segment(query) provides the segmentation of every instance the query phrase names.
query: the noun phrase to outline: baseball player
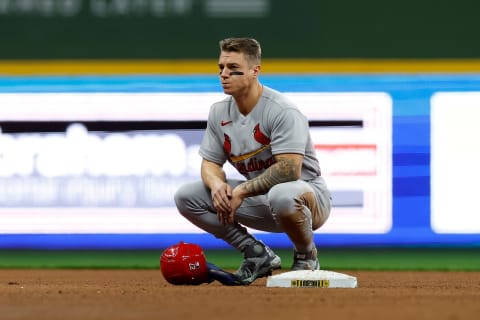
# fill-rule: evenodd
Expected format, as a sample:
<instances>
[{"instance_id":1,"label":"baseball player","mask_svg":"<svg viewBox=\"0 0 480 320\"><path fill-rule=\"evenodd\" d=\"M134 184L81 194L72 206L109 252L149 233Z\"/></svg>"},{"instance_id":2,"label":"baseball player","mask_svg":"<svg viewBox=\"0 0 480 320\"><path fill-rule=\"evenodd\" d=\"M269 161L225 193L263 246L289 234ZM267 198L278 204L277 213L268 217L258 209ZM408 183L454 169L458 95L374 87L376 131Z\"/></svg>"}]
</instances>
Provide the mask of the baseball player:
<instances>
[{"instance_id":1,"label":"baseball player","mask_svg":"<svg viewBox=\"0 0 480 320\"><path fill-rule=\"evenodd\" d=\"M295 105L279 92L261 84L259 80L261 57L261 47L257 40L250 38L229 38L220 41L220 54L218 62L220 81L227 98L212 105L209 113L206 131L199 152L202 158L201 169L202 180L181 186L175 195L176 206L181 214L195 225L218 238L222 239L243 253L244 261L235 273L241 283L248 285L258 278L269 275L281 266L281 259L267 246L252 235L245 227L268 232L285 232L293 244L294 261L291 270L315 270L320 268L313 232L324 224L329 216L331 205L331 196L322 176L310 136L308 121ZM223 166L228 160L246 180L227 179Z\"/></svg>"}]
</instances>

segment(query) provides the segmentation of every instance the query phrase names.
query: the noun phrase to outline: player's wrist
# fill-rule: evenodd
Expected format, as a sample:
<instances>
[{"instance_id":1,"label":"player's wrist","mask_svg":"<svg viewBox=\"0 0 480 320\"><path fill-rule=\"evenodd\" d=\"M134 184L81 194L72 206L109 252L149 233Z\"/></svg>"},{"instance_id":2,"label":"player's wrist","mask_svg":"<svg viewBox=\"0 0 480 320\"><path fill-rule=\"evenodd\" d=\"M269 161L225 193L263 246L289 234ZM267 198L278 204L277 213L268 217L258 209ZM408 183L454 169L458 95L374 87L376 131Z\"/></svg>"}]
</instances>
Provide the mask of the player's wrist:
<instances>
[{"instance_id":1,"label":"player's wrist","mask_svg":"<svg viewBox=\"0 0 480 320\"><path fill-rule=\"evenodd\" d=\"M242 200L247 197L249 196L246 188L244 188L243 184L241 184L239 185L233 189L232 193L232 197L241 199Z\"/></svg>"}]
</instances>

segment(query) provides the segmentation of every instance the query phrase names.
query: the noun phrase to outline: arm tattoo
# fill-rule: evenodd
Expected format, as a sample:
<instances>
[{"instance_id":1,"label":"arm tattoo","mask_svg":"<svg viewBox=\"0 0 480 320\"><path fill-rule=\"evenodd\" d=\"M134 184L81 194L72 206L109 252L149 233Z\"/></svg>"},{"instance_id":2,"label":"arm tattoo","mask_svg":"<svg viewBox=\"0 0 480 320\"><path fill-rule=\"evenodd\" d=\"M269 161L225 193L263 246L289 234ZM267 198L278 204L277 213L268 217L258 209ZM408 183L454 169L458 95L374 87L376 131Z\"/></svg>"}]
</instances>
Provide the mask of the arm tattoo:
<instances>
[{"instance_id":1,"label":"arm tattoo","mask_svg":"<svg viewBox=\"0 0 480 320\"><path fill-rule=\"evenodd\" d=\"M301 162L299 163L297 159L285 156L277 157L277 162L268 168L260 175L252 179L242 183L242 187L248 197L256 195L264 194L269 191L271 187L277 184L285 182L297 180L301 166Z\"/></svg>"}]
</instances>

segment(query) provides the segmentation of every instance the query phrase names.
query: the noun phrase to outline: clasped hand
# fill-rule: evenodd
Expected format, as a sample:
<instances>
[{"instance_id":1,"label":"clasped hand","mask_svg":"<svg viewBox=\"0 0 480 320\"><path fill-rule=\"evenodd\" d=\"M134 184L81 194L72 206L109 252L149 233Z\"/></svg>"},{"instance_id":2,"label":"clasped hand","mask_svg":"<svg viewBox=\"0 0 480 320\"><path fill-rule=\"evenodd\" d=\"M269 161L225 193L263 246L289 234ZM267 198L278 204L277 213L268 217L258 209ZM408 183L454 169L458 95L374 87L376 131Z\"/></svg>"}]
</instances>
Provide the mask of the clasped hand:
<instances>
[{"instance_id":1,"label":"clasped hand","mask_svg":"<svg viewBox=\"0 0 480 320\"><path fill-rule=\"evenodd\" d=\"M239 193L237 189L232 189L231 186L226 183L224 183L216 189L212 189L211 195L213 205L217 212L218 219L223 225L230 224L234 224L234 216L236 211L241 204L243 200Z\"/></svg>"}]
</instances>

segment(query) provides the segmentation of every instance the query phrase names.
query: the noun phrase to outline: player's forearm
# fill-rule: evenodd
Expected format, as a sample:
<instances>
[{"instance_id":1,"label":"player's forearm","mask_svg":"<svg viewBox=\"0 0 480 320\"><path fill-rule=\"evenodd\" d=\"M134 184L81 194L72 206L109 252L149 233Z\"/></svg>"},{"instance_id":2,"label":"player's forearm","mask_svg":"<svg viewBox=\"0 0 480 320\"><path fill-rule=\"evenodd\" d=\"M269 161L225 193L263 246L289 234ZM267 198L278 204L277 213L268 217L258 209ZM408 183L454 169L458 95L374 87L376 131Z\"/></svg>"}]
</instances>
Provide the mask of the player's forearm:
<instances>
[{"instance_id":1,"label":"player's forearm","mask_svg":"<svg viewBox=\"0 0 480 320\"><path fill-rule=\"evenodd\" d=\"M276 157L276 163L271 166L260 175L243 183L239 186L244 197L248 197L267 193L270 189L272 187L277 184L296 180L300 178L303 156L297 155L291 156L280 156Z\"/></svg>"},{"instance_id":2,"label":"player's forearm","mask_svg":"<svg viewBox=\"0 0 480 320\"><path fill-rule=\"evenodd\" d=\"M201 177L203 182L208 188L212 189L215 184L226 181L226 175L222 167L219 165L215 163L205 160L203 160L201 166Z\"/></svg>"}]
</instances>

